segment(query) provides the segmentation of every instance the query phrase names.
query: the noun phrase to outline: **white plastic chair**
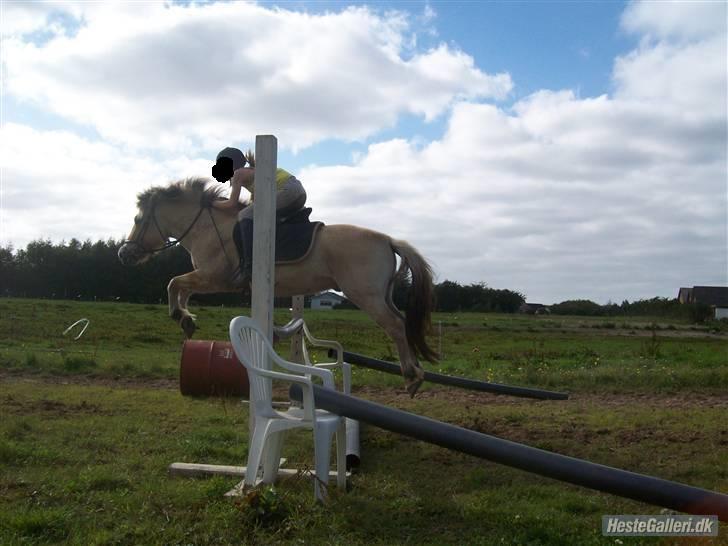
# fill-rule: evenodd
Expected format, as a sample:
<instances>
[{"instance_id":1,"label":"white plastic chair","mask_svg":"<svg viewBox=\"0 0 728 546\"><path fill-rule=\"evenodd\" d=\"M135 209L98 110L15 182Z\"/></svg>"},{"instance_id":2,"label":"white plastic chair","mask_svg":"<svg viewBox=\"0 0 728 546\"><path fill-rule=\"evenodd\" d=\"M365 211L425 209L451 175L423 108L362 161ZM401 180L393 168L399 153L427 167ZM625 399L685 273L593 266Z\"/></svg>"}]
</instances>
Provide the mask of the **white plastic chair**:
<instances>
[{"instance_id":1,"label":"white plastic chair","mask_svg":"<svg viewBox=\"0 0 728 546\"><path fill-rule=\"evenodd\" d=\"M311 376L322 378L324 388L335 389L332 371L289 362L281 358L275 351L263 333L250 317L239 316L230 322L230 337L234 352L247 369L250 388L250 401L254 406L255 423L253 437L250 442L245 485L250 486L257 484L259 471L262 462L264 483L273 483L277 476L284 436L286 431L296 428L308 428L313 430L315 461L314 465L316 476L314 492L316 500L325 500L329 474L331 441L336 434L337 467L337 487L346 487L346 435L344 418L315 408ZM272 406L271 395L272 379L299 384L303 392L303 406L299 408L293 407L285 412L276 411ZM286 373L264 368L268 357L273 365L283 369Z\"/></svg>"},{"instance_id":2,"label":"white plastic chair","mask_svg":"<svg viewBox=\"0 0 728 546\"><path fill-rule=\"evenodd\" d=\"M305 321L302 321L301 325L304 335L305 340L302 344L302 350L304 362L307 365L329 370L337 368L342 368L342 386L344 394L351 394L351 364L347 363L343 361L343 347L339 342L335 341L316 338L311 334ZM327 348L335 350L337 357L335 362L313 363L308 350L308 346Z\"/></svg>"},{"instance_id":3,"label":"white plastic chair","mask_svg":"<svg viewBox=\"0 0 728 546\"><path fill-rule=\"evenodd\" d=\"M341 344L337 341L318 339L311 334L305 321L299 319L300 323L297 327L303 330L304 336L301 345L304 364L330 370L337 368L342 368L343 384L343 392L351 395L352 375L352 368L350 363L344 362L343 357L344 350ZM354 468L360 464L360 445L359 422L346 417L346 463L348 467ZM313 363L308 350L308 345L336 350L336 362Z\"/></svg>"}]
</instances>

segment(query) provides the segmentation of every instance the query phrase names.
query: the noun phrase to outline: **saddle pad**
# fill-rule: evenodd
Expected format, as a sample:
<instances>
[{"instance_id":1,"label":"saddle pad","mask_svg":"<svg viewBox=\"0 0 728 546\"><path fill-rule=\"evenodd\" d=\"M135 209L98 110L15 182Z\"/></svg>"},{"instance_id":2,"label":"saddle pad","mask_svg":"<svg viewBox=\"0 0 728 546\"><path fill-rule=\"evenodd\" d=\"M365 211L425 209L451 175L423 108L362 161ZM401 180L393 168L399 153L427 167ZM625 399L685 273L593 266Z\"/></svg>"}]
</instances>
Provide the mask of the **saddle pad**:
<instances>
[{"instance_id":1,"label":"saddle pad","mask_svg":"<svg viewBox=\"0 0 728 546\"><path fill-rule=\"evenodd\" d=\"M287 217L278 219L276 226L275 260L277 264L297 262L306 257L312 246L319 227L323 226L323 222L311 222L309 218L312 208L304 208ZM245 230L247 239L244 243L247 248L252 249L253 243L253 232L255 228L253 223L253 230Z\"/></svg>"}]
</instances>

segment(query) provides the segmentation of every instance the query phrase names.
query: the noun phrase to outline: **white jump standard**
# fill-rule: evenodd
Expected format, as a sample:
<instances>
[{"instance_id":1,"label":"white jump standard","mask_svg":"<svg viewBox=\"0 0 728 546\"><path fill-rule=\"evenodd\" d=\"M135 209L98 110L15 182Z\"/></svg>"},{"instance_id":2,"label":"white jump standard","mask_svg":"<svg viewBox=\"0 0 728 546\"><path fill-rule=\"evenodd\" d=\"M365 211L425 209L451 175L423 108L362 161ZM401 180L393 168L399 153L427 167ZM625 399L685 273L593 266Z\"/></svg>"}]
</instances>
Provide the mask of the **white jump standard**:
<instances>
[{"instance_id":1,"label":"white jump standard","mask_svg":"<svg viewBox=\"0 0 728 546\"><path fill-rule=\"evenodd\" d=\"M272 372L271 358L276 358L280 367L286 362L273 354L271 343L274 334L273 313L275 282L275 242L276 220L275 208L276 194L275 178L277 159L277 141L275 137L258 135L256 141L255 198L252 273L252 318L251 325L247 327L253 335L257 335L263 345L267 345L268 350L256 351L257 368L263 373ZM256 421L262 426L278 426L273 421L286 415L275 412L269 407L272 397L271 382L254 378L255 370L251 368L253 358L242 359L249 373L251 399L249 422L249 458L257 468L183 463L175 463L169 466L170 475L199 476L219 475L243 477L242 481L225 495L236 496L241 495L245 487L259 483L258 472L261 466L265 467L263 481L272 482L276 478L300 474L298 470L280 468L286 459L270 461L270 453L265 457L260 452L264 449L279 452L282 441L282 433L275 433L275 439L267 440L262 430L256 432ZM331 475L338 477L339 486L345 486L346 474L343 446L346 440L343 418L339 418L341 430L337 432L337 438L342 447L338 450L341 454L337 459L337 471L324 478L315 477L315 497L322 501L326 496L325 485ZM240 317L231 323L231 337L236 323L246 328L246 324ZM256 398L260 410L265 411L260 420L256 418ZM331 377L331 371L317 369L315 375L327 374ZM324 425L326 411L321 413L320 422ZM316 445L317 459L322 448ZM293 363L287 363L293 367L304 368ZM293 409L288 411L293 415L297 411ZM281 424L285 425L285 419L281 419Z\"/></svg>"}]
</instances>

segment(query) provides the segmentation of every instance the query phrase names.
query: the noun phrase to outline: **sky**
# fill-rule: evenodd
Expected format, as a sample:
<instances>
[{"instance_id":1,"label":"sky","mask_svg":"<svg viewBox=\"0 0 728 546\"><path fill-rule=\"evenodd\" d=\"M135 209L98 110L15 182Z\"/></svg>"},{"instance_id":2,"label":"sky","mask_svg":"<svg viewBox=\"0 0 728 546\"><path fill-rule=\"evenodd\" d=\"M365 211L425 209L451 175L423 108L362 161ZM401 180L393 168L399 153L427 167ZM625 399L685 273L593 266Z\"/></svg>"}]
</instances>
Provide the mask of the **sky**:
<instances>
[{"instance_id":1,"label":"sky","mask_svg":"<svg viewBox=\"0 0 728 546\"><path fill-rule=\"evenodd\" d=\"M123 239L132 227L138 192L186 177L208 176L218 150L226 146L252 147L257 133L278 136L280 166L294 173L304 184L315 219L331 224L351 222L411 242L432 264L437 282L482 283L523 293L529 302L554 303L574 298L602 302L676 296L680 286L728 285L727 3L723 2L326 2L0 2L0 179L0 245L22 249L32 240Z\"/></svg>"}]
</instances>

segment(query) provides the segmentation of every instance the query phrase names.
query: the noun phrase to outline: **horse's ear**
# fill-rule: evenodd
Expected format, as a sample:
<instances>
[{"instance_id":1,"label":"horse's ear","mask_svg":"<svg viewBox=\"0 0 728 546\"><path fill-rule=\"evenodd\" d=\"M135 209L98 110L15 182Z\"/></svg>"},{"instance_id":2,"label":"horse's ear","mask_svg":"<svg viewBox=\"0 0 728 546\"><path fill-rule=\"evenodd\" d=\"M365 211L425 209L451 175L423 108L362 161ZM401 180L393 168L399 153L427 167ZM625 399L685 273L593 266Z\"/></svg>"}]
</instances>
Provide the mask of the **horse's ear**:
<instances>
[{"instance_id":1,"label":"horse's ear","mask_svg":"<svg viewBox=\"0 0 728 546\"><path fill-rule=\"evenodd\" d=\"M253 168L255 167L255 159L254 152L250 149L249 148L245 154L245 155L250 167Z\"/></svg>"}]
</instances>

